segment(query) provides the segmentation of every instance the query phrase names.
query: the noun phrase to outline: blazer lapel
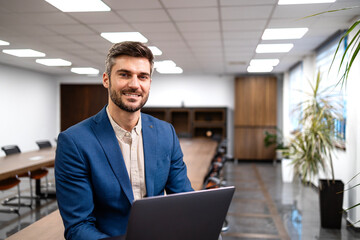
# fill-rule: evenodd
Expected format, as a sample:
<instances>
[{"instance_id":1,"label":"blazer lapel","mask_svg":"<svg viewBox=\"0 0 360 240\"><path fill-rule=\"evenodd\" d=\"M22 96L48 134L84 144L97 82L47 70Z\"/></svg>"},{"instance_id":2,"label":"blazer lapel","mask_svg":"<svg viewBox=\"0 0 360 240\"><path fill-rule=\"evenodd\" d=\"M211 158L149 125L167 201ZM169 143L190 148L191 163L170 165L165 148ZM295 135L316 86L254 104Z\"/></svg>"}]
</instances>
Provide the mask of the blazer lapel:
<instances>
[{"instance_id":1,"label":"blazer lapel","mask_svg":"<svg viewBox=\"0 0 360 240\"><path fill-rule=\"evenodd\" d=\"M107 115L106 110L106 106L93 118L95 123L92 128L100 143L107 157L107 159L122 188L131 204L134 199L131 185L129 177L126 168L119 144L117 140L113 129Z\"/></svg>"},{"instance_id":2,"label":"blazer lapel","mask_svg":"<svg viewBox=\"0 0 360 240\"><path fill-rule=\"evenodd\" d=\"M144 154L145 176L146 184L147 196L153 196L154 194L154 179L156 172L157 161L156 158L156 150L157 142L156 131L156 127L155 125L147 115L143 114L142 115L142 130L143 142Z\"/></svg>"}]
</instances>

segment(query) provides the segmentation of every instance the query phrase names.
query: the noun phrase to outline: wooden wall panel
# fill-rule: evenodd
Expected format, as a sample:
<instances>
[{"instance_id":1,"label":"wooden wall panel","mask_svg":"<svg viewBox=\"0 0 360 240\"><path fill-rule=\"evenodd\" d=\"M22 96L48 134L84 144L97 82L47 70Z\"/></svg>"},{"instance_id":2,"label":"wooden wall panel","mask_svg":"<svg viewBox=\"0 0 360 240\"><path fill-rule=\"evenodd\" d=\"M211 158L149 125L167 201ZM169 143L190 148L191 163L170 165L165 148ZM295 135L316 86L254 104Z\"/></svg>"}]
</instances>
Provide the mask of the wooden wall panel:
<instances>
[{"instance_id":1,"label":"wooden wall panel","mask_svg":"<svg viewBox=\"0 0 360 240\"><path fill-rule=\"evenodd\" d=\"M276 89L277 91L276 78L274 77L269 77L261 76L259 77L256 76L252 77L240 77L236 79L235 86L235 125L244 126L276 126Z\"/></svg>"},{"instance_id":2,"label":"wooden wall panel","mask_svg":"<svg viewBox=\"0 0 360 240\"><path fill-rule=\"evenodd\" d=\"M97 84L80 85L68 84L61 84L60 89L60 98L61 131L65 130L69 127L95 114L99 111L104 107L108 100L108 96L107 89L104 88L103 85Z\"/></svg>"},{"instance_id":3,"label":"wooden wall panel","mask_svg":"<svg viewBox=\"0 0 360 240\"><path fill-rule=\"evenodd\" d=\"M241 128L237 127L239 128L235 128L235 136L236 142L234 151L237 159L250 160L266 160L275 158L275 146L265 147L264 143L265 131L268 131L273 133L277 130L273 128Z\"/></svg>"},{"instance_id":4,"label":"wooden wall panel","mask_svg":"<svg viewBox=\"0 0 360 240\"><path fill-rule=\"evenodd\" d=\"M275 132L277 123L276 117L277 105L277 81L276 77L270 76L247 76L237 78L235 82L235 110L234 114L235 136L235 159L249 159L258 160L273 159L275 156L275 151L274 147L266 148L264 144L265 131L270 131Z\"/></svg>"}]
</instances>

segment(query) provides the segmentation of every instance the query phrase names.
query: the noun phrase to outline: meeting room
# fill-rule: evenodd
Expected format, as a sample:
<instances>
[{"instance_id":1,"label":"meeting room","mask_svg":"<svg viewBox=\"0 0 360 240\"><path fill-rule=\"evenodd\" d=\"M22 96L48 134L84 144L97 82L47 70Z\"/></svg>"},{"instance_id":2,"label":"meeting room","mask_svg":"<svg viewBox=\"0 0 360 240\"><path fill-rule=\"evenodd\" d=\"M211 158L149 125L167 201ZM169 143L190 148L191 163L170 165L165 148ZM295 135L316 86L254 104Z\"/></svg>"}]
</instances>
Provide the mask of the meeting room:
<instances>
[{"instance_id":1,"label":"meeting room","mask_svg":"<svg viewBox=\"0 0 360 240\"><path fill-rule=\"evenodd\" d=\"M360 240L360 96L359 91L360 58L360 0L7 0L0 1L0 240L90 240L94 239L123 240L269 240Z\"/></svg>"}]
</instances>

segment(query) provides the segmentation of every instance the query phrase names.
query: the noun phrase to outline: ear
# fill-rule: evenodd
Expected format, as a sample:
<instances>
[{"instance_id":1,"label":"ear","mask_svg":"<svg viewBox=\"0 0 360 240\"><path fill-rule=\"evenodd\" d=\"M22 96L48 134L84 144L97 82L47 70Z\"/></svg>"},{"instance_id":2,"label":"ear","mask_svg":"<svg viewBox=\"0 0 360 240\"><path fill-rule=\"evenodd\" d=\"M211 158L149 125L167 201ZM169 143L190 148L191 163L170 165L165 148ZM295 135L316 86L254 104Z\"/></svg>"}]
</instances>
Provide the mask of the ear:
<instances>
[{"instance_id":1,"label":"ear","mask_svg":"<svg viewBox=\"0 0 360 240\"><path fill-rule=\"evenodd\" d=\"M108 89L109 87L110 81L109 83L110 80L108 75L105 71L103 74L103 82L102 82L104 87Z\"/></svg>"}]
</instances>

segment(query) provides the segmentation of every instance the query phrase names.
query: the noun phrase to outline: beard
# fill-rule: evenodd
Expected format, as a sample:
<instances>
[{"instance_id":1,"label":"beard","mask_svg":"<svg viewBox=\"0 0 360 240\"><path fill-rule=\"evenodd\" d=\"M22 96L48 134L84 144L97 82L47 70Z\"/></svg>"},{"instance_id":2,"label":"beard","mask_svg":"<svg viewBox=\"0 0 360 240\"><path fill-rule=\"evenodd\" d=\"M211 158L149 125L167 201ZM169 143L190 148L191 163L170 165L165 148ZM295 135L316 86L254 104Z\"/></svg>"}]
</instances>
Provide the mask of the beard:
<instances>
[{"instance_id":1,"label":"beard","mask_svg":"<svg viewBox=\"0 0 360 240\"><path fill-rule=\"evenodd\" d=\"M124 89L118 92L112 89L111 86L111 81L110 83L109 90L110 98L114 104L124 111L132 113L137 111L141 109L146 103L148 99L149 95L149 94L144 95L141 101L138 105L134 106L127 105L121 98L121 96L125 93L136 93L136 90L130 89Z\"/></svg>"}]
</instances>

